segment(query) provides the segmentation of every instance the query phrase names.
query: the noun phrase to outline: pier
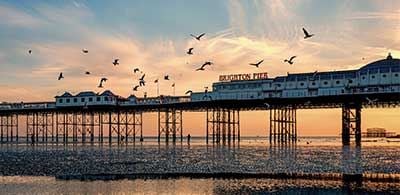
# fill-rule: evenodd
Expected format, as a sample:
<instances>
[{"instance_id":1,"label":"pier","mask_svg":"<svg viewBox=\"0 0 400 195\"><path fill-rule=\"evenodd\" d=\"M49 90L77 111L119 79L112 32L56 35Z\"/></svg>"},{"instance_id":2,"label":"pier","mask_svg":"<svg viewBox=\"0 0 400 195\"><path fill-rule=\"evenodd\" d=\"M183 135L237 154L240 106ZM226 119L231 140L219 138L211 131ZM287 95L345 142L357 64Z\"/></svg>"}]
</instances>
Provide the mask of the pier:
<instances>
[{"instance_id":1,"label":"pier","mask_svg":"<svg viewBox=\"0 0 400 195\"><path fill-rule=\"evenodd\" d=\"M76 95L66 92L62 95L56 96L54 102L40 102L0 103L0 143L11 143L22 142L20 136L25 136L25 142L29 144L42 143L110 143L126 144L143 140L143 113L157 113L157 123L158 142L174 142L183 141L185 119L183 113L188 112L200 112L204 114L205 129L204 134L207 143L218 144L227 144L240 142L241 130L241 124L240 111L262 111L269 112L269 133L265 132L271 144L287 144L296 143L299 132L298 128L297 111L303 109L342 109L342 145L350 145L352 137L356 145L361 145L361 130L362 110L370 108L396 108L400 106L400 59L395 59L389 54L387 58L370 63L356 70L291 74L269 79L267 73L254 73L252 79L251 74L220 76L220 81L213 84L212 91L194 92L186 96L137 97L133 95L126 98L116 95L107 90L100 94L92 92L82 92ZM25 126L25 131L20 127Z\"/></svg>"}]
</instances>

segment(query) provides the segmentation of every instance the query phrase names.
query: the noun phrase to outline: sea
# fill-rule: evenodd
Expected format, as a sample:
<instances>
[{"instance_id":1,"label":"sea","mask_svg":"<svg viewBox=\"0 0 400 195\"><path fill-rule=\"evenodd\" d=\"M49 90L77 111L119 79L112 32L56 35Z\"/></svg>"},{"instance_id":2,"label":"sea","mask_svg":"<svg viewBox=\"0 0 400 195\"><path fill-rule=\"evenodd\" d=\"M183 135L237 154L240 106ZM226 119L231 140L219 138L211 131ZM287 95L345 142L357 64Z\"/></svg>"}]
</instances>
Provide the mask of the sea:
<instances>
[{"instance_id":1,"label":"sea","mask_svg":"<svg viewBox=\"0 0 400 195\"><path fill-rule=\"evenodd\" d=\"M240 142L206 144L205 138L193 136L190 142L178 139L175 143L167 143L163 140L159 143L155 137L145 137L143 142L138 141L120 144L115 143L72 143L66 144L49 142L32 144L21 141L17 143L0 143L0 194L400 194L400 139L380 138L363 138L362 146L355 146L355 142L348 146L342 146L341 137L299 137L298 143L270 144L268 137L241 137Z\"/></svg>"}]
</instances>

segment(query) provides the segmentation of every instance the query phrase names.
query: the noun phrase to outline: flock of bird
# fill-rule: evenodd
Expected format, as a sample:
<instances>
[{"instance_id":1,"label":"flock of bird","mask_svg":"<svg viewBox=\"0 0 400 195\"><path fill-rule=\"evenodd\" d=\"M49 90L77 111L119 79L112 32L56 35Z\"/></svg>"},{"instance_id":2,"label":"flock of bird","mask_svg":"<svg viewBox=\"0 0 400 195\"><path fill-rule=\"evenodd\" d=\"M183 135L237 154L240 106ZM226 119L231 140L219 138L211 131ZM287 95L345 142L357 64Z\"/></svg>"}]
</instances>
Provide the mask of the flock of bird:
<instances>
[{"instance_id":1,"label":"flock of bird","mask_svg":"<svg viewBox=\"0 0 400 195\"><path fill-rule=\"evenodd\" d=\"M142 73L141 77L138 80L138 84L133 87L133 91L138 91L139 88L145 86L146 84L145 78L146 74L142 72L139 68L134 68L133 72L134 74L141 73ZM194 70L197 71L205 71L207 66L212 66L214 63L211 61L206 61L199 67ZM304 35L304 39L308 39L314 36L314 34L310 34L305 28L302 28L303 33ZM202 39L206 34L207 33L202 33L202 34L196 36L196 35L191 34L189 35L198 41L201 41ZM289 58L284 60L283 62L292 65L294 64L294 59L298 56L292 56ZM98 88L104 88L104 84L108 79L104 77L102 78L101 78L99 83ZM260 66L264 61L264 59L261 60L255 63L249 63L249 65L259 68ZM194 52L195 47L190 47L186 52L187 55L194 55L193 50ZM118 66L120 63L120 59L117 58L112 61L113 66ZM64 76L62 72L60 72L58 77L58 81L64 79ZM86 49L82 49L82 53L87 54L90 52ZM165 75L163 80L170 80L170 79L169 75ZM319 71L315 71L313 74L312 78L315 78L318 72ZM191 94L193 90L189 90L184 94ZM88 71L85 72L86 76L92 74ZM154 83L158 83L159 79L158 78L154 80ZM28 54L32 54L32 50L28 50ZM176 86L173 82L172 87Z\"/></svg>"}]
</instances>

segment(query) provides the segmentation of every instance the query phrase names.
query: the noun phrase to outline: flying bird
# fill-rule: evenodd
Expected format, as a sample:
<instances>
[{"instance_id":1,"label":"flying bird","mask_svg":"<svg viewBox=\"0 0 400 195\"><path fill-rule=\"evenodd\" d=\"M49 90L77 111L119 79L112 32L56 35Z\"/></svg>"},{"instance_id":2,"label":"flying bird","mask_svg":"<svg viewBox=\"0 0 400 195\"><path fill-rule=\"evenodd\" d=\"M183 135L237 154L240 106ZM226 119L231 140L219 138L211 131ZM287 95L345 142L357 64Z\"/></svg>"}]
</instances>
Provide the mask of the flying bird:
<instances>
[{"instance_id":1,"label":"flying bird","mask_svg":"<svg viewBox=\"0 0 400 195\"><path fill-rule=\"evenodd\" d=\"M155 82L153 83L158 83L158 79L157 79L153 81Z\"/></svg>"},{"instance_id":2,"label":"flying bird","mask_svg":"<svg viewBox=\"0 0 400 195\"><path fill-rule=\"evenodd\" d=\"M140 80L144 80L145 74L144 74L138 79Z\"/></svg>"},{"instance_id":3,"label":"flying bird","mask_svg":"<svg viewBox=\"0 0 400 195\"><path fill-rule=\"evenodd\" d=\"M205 68L205 65L200 66L202 67L196 69L196 71L204 71L205 70L204 66Z\"/></svg>"},{"instance_id":4,"label":"flying bird","mask_svg":"<svg viewBox=\"0 0 400 195\"><path fill-rule=\"evenodd\" d=\"M206 34L204 33L201 34L197 36L196 36L192 34L189 35L193 37L197 40L200 41L201 37L202 37Z\"/></svg>"},{"instance_id":5,"label":"flying bird","mask_svg":"<svg viewBox=\"0 0 400 195\"><path fill-rule=\"evenodd\" d=\"M174 82L171 86L171 87L175 87L175 83Z\"/></svg>"},{"instance_id":6,"label":"flying bird","mask_svg":"<svg viewBox=\"0 0 400 195\"><path fill-rule=\"evenodd\" d=\"M314 34L309 34L309 32L304 28L302 28L304 35L304 39L310 38L314 36Z\"/></svg>"},{"instance_id":7,"label":"flying bird","mask_svg":"<svg viewBox=\"0 0 400 195\"><path fill-rule=\"evenodd\" d=\"M144 80L140 80L139 83L140 86L145 86L145 81Z\"/></svg>"},{"instance_id":8,"label":"flying bird","mask_svg":"<svg viewBox=\"0 0 400 195\"><path fill-rule=\"evenodd\" d=\"M114 66L119 65L119 59L114 59L113 64Z\"/></svg>"},{"instance_id":9,"label":"flying bird","mask_svg":"<svg viewBox=\"0 0 400 195\"><path fill-rule=\"evenodd\" d=\"M32 50L28 50L28 53L31 54L32 52Z\"/></svg>"},{"instance_id":10,"label":"flying bird","mask_svg":"<svg viewBox=\"0 0 400 195\"><path fill-rule=\"evenodd\" d=\"M63 73L61 72L58 77L58 80L60 80L64 78Z\"/></svg>"},{"instance_id":11,"label":"flying bird","mask_svg":"<svg viewBox=\"0 0 400 195\"><path fill-rule=\"evenodd\" d=\"M368 102L368 104L372 104L376 102L377 101L379 100L377 99L375 99L371 100L370 98L366 97L366 99Z\"/></svg>"},{"instance_id":12,"label":"flying bird","mask_svg":"<svg viewBox=\"0 0 400 195\"><path fill-rule=\"evenodd\" d=\"M194 92L191 90L189 90L185 92L186 95L191 94Z\"/></svg>"},{"instance_id":13,"label":"flying bird","mask_svg":"<svg viewBox=\"0 0 400 195\"><path fill-rule=\"evenodd\" d=\"M133 91L137 91L140 86L141 85L136 85L133 89Z\"/></svg>"},{"instance_id":14,"label":"flying bird","mask_svg":"<svg viewBox=\"0 0 400 195\"><path fill-rule=\"evenodd\" d=\"M85 49L82 49L83 54L84 53L88 53L89 51Z\"/></svg>"},{"instance_id":15,"label":"flying bird","mask_svg":"<svg viewBox=\"0 0 400 195\"><path fill-rule=\"evenodd\" d=\"M264 60L262 60L256 63L252 63L248 64L254 66L258 68L261 63L263 63Z\"/></svg>"},{"instance_id":16,"label":"flying bird","mask_svg":"<svg viewBox=\"0 0 400 195\"><path fill-rule=\"evenodd\" d=\"M86 75L90 75L91 73L88 71L85 72Z\"/></svg>"},{"instance_id":17,"label":"flying bird","mask_svg":"<svg viewBox=\"0 0 400 195\"><path fill-rule=\"evenodd\" d=\"M164 80L170 80L169 77L169 75L165 75L164 78Z\"/></svg>"},{"instance_id":18,"label":"flying bird","mask_svg":"<svg viewBox=\"0 0 400 195\"><path fill-rule=\"evenodd\" d=\"M189 55L193 55L192 51L193 51L194 48L189 48L189 49L186 53Z\"/></svg>"},{"instance_id":19,"label":"flying bird","mask_svg":"<svg viewBox=\"0 0 400 195\"><path fill-rule=\"evenodd\" d=\"M214 62L207 61L202 65L212 65L213 63Z\"/></svg>"},{"instance_id":20,"label":"flying bird","mask_svg":"<svg viewBox=\"0 0 400 195\"><path fill-rule=\"evenodd\" d=\"M105 78L101 78L98 88L103 88L103 82L105 82L109 79Z\"/></svg>"},{"instance_id":21,"label":"flying bird","mask_svg":"<svg viewBox=\"0 0 400 195\"><path fill-rule=\"evenodd\" d=\"M297 56L292 56L292 58L291 56L289 60L287 59L284 60L284 62L286 62L290 64L291 66L294 62L293 61L296 57Z\"/></svg>"},{"instance_id":22,"label":"flying bird","mask_svg":"<svg viewBox=\"0 0 400 195\"><path fill-rule=\"evenodd\" d=\"M134 74L135 73L140 71L139 68L135 68L134 70Z\"/></svg>"}]
</instances>

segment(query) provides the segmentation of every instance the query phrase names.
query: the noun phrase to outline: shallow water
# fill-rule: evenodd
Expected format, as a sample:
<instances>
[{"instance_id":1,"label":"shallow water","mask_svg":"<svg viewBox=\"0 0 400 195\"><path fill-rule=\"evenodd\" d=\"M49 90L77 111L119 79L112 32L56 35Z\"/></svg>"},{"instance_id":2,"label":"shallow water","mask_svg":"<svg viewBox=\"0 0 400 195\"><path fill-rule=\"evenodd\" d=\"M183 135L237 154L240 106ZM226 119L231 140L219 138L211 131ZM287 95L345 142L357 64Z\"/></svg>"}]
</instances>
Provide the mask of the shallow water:
<instances>
[{"instance_id":1,"label":"shallow water","mask_svg":"<svg viewBox=\"0 0 400 195\"><path fill-rule=\"evenodd\" d=\"M52 195L60 192L83 193L97 193L101 190L107 192L134 192L148 194L162 192L180 192L184 194L197 193L206 194L217 193L256 192L288 192L292 190L306 193L311 192L340 194L349 190L375 192L383 191L390 192L400 189L398 183L370 183L364 182L355 186L338 181L252 179L240 180L204 179L179 179L161 180L157 179L143 180L96 181L88 182L55 180L53 176L64 175L103 174L167 173L337 173L354 174L377 173L400 174L400 143L381 139L371 139L360 147L341 147L340 138L330 137L317 138L313 137L301 137L297 144L277 145L269 145L267 138L255 137L251 138L242 138L240 144L222 145L206 145L204 139L193 139L191 143L181 142L174 144L159 143L154 139L147 138L144 143L139 143L126 145L90 144L65 145L59 144L41 144L33 146L24 143L16 144L0 144L0 176L1 189L11 193L28 192L36 192L41 193L43 189L47 189ZM318 188L326 184L330 184L326 187Z\"/></svg>"},{"instance_id":2,"label":"shallow water","mask_svg":"<svg viewBox=\"0 0 400 195\"><path fill-rule=\"evenodd\" d=\"M0 188L2 194L186 194L246 194L250 193L261 194L267 193L290 194L342 194L389 193L396 194L400 193L400 184L390 183L367 183L359 184L345 183L337 181L285 180L263 179L232 179L228 180L214 179L178 179L162 180L158 179L146 180L139 179L135 180L99 181L93 181L89 182L56 180L51 177L31 177L7 176L5 177L0 177Z\"/></svg>"}]
</instances>

